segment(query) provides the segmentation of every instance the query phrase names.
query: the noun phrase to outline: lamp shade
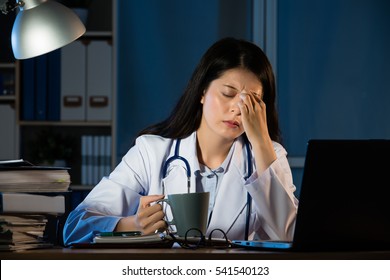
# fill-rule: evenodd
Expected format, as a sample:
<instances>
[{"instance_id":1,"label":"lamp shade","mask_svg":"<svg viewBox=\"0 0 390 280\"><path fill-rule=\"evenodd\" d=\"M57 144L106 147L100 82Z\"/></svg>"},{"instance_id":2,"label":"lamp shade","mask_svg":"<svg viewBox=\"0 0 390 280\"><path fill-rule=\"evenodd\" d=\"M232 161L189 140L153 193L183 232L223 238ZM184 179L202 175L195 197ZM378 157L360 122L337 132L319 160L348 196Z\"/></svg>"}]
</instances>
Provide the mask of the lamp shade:
<instances>
[{"instance_id":1,"label":"lamp shade","mask_svg":"<svg viewBox=\"0 0 390 280\"><path fill-rule=\"evenodd\" d=\"M16 59L25 59L41 55L62 47L70 43L78 38L85 33L85 27L81 21L72 10L55 1L39 0L23 0L13 26L11 40L13 52Z\"/></svg>"}]
</instances>

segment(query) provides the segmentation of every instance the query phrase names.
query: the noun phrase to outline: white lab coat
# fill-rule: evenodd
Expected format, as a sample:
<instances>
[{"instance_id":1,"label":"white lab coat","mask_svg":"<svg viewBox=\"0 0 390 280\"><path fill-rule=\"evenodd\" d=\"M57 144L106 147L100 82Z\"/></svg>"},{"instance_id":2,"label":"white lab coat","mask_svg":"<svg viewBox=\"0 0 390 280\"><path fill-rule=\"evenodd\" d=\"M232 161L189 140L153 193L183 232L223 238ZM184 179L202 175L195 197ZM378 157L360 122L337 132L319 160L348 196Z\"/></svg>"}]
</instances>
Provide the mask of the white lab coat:
<instances>
[{"instance_id":1,"label":"white lab coat","mask_svg":"<svg viewBox=\"0 0 390 280\"><path fill-rule=\"evenodd\" d=\"M250 233L265 239L284 240L292 240L298 203L294 195L295 187L292 181L291 170L287 161L285 149L278 143L273 143L277 158L265 172L258 177L253 159L253 174L245 181L245 177L247 170L247 156L243 139L239 138L236 143L232 157L218 191L212 216L206 234L207 235L214 229L220 229L227 233L228 239L243 239L246 220L247 191L252 196L252 205L250 221ZM93 231L113 231L120 218L135 214L138 208L139 198L144 195L162 194L162 166L166 159L173 155L176 141L158 136L152 135L144 135L136 139L136 144L131 148L108 178L104 177L85 199L69 216L64 228L64 241L66 245L79 242L88 242L92 240ZM174 168L178 165L185 166L181 161L175 160L170 164L169 175L164 179L165 187L165 194L187 192L187 178L183 168ZM197 166L196 139L196 131L193 134L181 141L180 150L180 155L188 161L191 167L191 192L196 192L194 166Z\"/></svg>"}]
</instances>

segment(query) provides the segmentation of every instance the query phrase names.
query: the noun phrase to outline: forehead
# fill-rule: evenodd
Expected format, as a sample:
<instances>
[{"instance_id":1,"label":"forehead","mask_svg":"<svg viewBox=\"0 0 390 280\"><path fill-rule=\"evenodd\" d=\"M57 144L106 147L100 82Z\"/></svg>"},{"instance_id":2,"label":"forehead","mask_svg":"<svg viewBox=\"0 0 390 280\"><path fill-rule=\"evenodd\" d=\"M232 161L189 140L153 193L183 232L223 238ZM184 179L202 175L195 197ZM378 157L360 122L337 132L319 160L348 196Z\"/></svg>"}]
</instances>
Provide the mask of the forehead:
<instances>
[{"instance_id":1,"label":"forehead","mask_svg":"<svg viewBox=\"0 0 390 280\"><path fill-rule=\"evenodd\" d=\"M262 90L262 84L254 73L248 70L241 68L236 68L225 71L218 79L214 80L217 84L220 84L232 87L238 90L242 90L244 89L257 92Z\"/></svg>"}]
</instances>

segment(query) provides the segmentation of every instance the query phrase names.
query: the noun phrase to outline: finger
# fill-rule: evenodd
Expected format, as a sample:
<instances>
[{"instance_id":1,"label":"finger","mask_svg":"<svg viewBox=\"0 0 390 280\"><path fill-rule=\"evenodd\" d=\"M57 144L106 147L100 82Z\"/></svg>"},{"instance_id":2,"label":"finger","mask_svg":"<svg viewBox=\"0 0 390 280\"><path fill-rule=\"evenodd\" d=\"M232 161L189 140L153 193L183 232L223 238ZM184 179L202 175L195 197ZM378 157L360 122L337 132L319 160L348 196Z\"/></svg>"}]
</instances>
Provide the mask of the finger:
<instances>
[{"instance_id":1,"label":"finger","mask_svg":"<svg viewBox=\"0 0 390 280\"><path fill-rule=\"evenodd\" d=\"M254 99L253 94L242 93L241 92L240 97L244 103L245 104L246 104L248 111L248 113L250 109L254 109L256 102L257 101L252 99Z\"/></svg>"},{"instance_id":2,"label":"finger","mask_svg":"<svg viewBox=\"0 0 390 280\"><path fill-rule=\"evenodd\" d=\"M263 100L260 100L259 105L261 110L264 111L266 110L266 105Z\"/></svg>"},{"instance_id":3,"label":"finger","mask_svg":"<svg viewBox=\"0 0 390 280\"><path fill-rule=\"evenodd\" d=\"M257 103L261 103L262 101L261 96L257 94L253 94L253 96L255 100Z\"/></svg>"},{"instance_id":4,"label":"finger","mask_svg":"<svg viewBox=\"0 0 390 280\"><path fill-rule=\"evenodd\" d=\"M165 213L163 211L159 211L157 212L156 212L150 216L148 217L150 218L148 218L150 222L148 223L150 224L154 224L158 222L164 218L165 217Z\"/></svg>"},{"instance_id":5,"label":"finger","mask_svg":"<svg viewBox=\"0 0 390 280\"><path fill-rule=\"evenodd\" d=\"M139 226L143 229L147 229L146 228L160 220L162 220L165 214L164 213L161 209L152 209L154 210L158 210L151 212L150 210L152 207L155 208L157 208L156 207L153 207L154 206L144 209L138 213L137 214L137 218Z\"/></svg>"},{"instance_id":6,"label":"finger","mask_svg":"<svg viewBox=\"0 0 390 280\"><path fill-rule=\"evenodd\" d=\"M143 232L147 231L151 228L155 229L153 231L157 230L159 228L166 223L165 222L163 219L165 215L163 211L158 211L149 216L144 219L141 219L140 221L140 225L143 230L142 229Z\"/></svg>"},{"instance_id":7,"label":"finger","mask_svg":"<svg viewBox=\"0 0 390 280\"><path fill-rule=\"evenodd\" d=\"M243 115L248 114L248 109L246 104L244 104L244 103L242 100L237 103L237 104L240 110L242 116Z\"/></svg>"},{"instance_id":8,"label":"finger","mask_svg":"<svg viewBox=\"0 0 390 280\"><path fill-rule=\"evenodd\" d=\"M165 221L163 220L161 220L146 228L145 229L143 232L144 235L156 233L155 232L158 230L158 231L162 231L166 229L167 227L167 225Z\"/></svg>"},{"instance_id":9,"label":"finger","mask_svg":"<svg viewBox=\"0 0 390 280\"><path fill-rule=\"evenodd\" d=\"M157 229L158 232L164 232L168 227L169 226L167 222L165 221L158 221L160 222L156 223L156 226L160 226Z\"/></svg>"},{"instance_id":10,"label":"finger","mask_svg":"<svg viewBox=\"0 0 390 280\"><path fill-rule=\"evenodd\" d=\"M150 216L151 216L155 213L161 211L162 213L162 206L159 204L154 204L154 205L144 208L143 208L138 211L138 215L140 219L145 219Z\"/></svg>"},{"instance_id":11,"label":"finger","mask_svg":"<svg viewBox=\"0 0 390 280\"><path fill-rule=\"evenodd\" d=\"M148 196L142 196L140 199L140 208L144 208L149 207L152 202L155 202L159 200L164 198L164 195L150 195Z\"/></svg>"}]
</instances>

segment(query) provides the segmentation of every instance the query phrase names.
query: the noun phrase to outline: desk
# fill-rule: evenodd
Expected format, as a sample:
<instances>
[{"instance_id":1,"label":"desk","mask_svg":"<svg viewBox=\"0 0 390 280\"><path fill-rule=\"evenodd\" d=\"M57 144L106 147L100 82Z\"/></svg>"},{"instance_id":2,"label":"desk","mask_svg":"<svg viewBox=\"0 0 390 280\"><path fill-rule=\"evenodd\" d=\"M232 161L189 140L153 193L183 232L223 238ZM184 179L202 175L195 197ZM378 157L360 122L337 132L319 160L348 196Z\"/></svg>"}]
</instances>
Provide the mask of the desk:
<instances>
[{"instance_id":1,"label":"desk","mask_svg":"<svg viewBox=\"0 0 390 280\"><path fill-rule=\"evenodd\" d=\"M190 260L198 259L201 260L232 260L236 259L247 260L340 260L346 259L355 260L390 260L390 251L362 251L340 252L296 252L262 251L254 251L236 248L228 249L220 249L200 248L195 250L178 248L150 249L82 249L60 248L52 248L48 249L29 250L21 252L0 252L0 260L28 260L32 259L41 260L92 260L96 259L125 260L135 259L140 260L166 259L171 260L175 259Z\"/></svg>"}]
</instances>

